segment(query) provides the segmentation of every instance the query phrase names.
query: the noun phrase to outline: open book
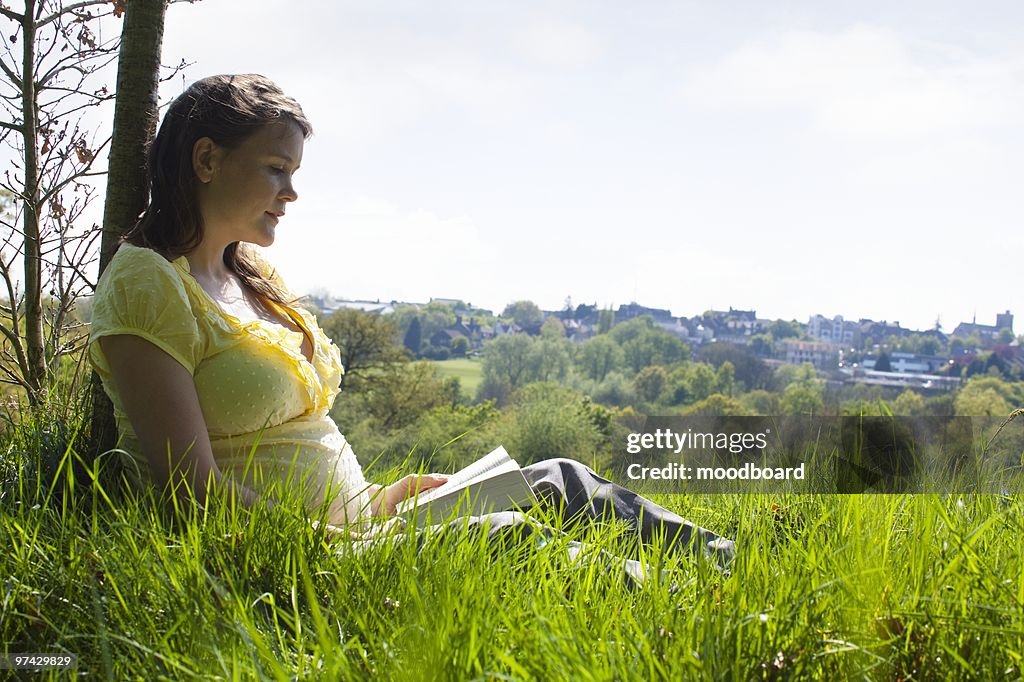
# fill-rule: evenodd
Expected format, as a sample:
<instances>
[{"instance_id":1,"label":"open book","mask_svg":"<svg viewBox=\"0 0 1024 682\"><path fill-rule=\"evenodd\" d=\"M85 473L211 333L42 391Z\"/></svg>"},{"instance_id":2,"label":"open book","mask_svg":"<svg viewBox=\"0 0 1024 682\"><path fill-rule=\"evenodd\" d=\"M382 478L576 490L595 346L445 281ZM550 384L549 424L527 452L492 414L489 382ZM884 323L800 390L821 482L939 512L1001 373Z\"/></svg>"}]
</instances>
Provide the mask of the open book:
<instances>
[{"instance_id":1,"label":"open book","mask_svg":"<svg viewBox=\"0 0 1024 682\"><path fill-rule=\"evenodd\" d=\"M463 515L478 515L520 507L524 508L536 503L537 499L520 468L503 447L499 447L492 452L450 476L445 484L408 499L398 505L397 514L411 519L416 518L419 524L429 517L432 522L439 522L448 518L454 508L459 507Z\"/></svg>"}]
</instances>

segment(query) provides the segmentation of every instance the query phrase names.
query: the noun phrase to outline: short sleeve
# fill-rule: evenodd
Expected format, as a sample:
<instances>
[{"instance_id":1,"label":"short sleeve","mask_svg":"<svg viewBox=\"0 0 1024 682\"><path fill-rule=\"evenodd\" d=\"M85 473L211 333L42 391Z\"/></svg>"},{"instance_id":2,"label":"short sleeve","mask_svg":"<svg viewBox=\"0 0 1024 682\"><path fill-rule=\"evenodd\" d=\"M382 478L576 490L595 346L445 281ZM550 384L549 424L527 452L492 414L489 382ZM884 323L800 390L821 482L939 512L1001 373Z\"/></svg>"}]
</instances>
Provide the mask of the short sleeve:
<instances>
[{"instance_id":1,"label":"short sleeve","mask_svg":"<svg viewBox=\"0 0 1024 682\"><path fill-rule=\"evenodd\" d=\"M109 367L97 341L104 336L131 335L145 339L168 354L193 374L200 357L202 342L196 318L183 282L174 265L152 250L123 245L111 261L98 283L94 299L89 344L89 359L101 374L109 374Z\"/></svg>"}]
</instances>

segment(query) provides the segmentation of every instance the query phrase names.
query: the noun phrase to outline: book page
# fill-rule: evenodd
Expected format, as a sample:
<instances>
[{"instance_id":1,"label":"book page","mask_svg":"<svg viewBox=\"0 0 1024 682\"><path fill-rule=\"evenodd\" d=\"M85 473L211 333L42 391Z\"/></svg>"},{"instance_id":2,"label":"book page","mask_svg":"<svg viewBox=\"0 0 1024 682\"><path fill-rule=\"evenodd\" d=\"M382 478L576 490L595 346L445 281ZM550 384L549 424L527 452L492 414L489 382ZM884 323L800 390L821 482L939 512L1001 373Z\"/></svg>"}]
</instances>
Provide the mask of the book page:
<instances>
[{"instance_id":1,"label":"book page","mask_svg":"<svg viewBox=\"0 0 1024 682\"><path fill-rule=\"evenodd\" d=\"M462 486L490 470L498 467L507 462L512 461L504 447L500 446L490 453L450 476L444 487L448 486L449 489Z\"/></svg>"},{"instance_id":2,"label":"book page","mask_svg":"<svg viewBox=\"0 0 1024 682\"><path fill-rule=\"evenodd\" d=\"M500 446L492 452L450 476L445 484L436 488L424 492L415 497L411 497L399 504L398 511L402 513L416 505L424 504L434 499L451 494L462 489L476 480L501 471L519 469L518 463L511 459L504 447Z\"/></svg>"}]
</instances>

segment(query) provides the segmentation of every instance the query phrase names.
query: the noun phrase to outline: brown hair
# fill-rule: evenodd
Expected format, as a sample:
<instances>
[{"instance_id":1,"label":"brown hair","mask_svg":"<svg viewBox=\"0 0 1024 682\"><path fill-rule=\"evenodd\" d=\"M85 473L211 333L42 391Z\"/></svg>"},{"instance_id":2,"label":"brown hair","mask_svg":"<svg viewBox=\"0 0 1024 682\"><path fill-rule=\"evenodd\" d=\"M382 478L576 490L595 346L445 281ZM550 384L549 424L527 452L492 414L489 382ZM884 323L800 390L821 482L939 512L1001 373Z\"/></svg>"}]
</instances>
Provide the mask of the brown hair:
<instances>
[{"instance_id":1,"label":"brown hair","mask_svg":"<svg viewBox=\"0 0 1024 682\"><path fill-rule=\"evenodd\" d=\"M192 151L197 140L206 136L222 147L233 149L263 126L287 120L297 125L307 139L312 133L312 128L298 103L267 78L257 74L211 76L195 82L170 104L158 133L148 150L147 171L150 198L147 208L138 221L123 237L124 242L152 249L171 259L194 250L203 239L203 225L197 202L198 181L192 168ZM224 250L224 263L256 295L287 306L294 299L272 280L254 253L234 242Z\"/></svg>"}]
</instances>

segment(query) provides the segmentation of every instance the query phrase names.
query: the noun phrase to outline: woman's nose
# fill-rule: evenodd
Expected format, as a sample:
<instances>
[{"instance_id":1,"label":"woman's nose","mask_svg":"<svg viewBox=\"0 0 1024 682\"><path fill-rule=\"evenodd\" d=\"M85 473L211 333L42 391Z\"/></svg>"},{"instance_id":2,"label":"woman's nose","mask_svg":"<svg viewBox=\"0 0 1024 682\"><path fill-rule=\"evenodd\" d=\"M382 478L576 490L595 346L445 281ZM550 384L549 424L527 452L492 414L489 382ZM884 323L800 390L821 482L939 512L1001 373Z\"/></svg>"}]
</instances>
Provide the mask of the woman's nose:
<instances>
[{"instance_id":1,"label":"woman's nose","mask_svg":"<svg viewBox=\"0 0 1024 682\"><path fill-rule=\"evenodd\" d=\"M298 196L296 191L292 183L288 182L282 190L279 196L282 200L287 201L293 201L297 200Z\"/></svg>"}]
</instances>

